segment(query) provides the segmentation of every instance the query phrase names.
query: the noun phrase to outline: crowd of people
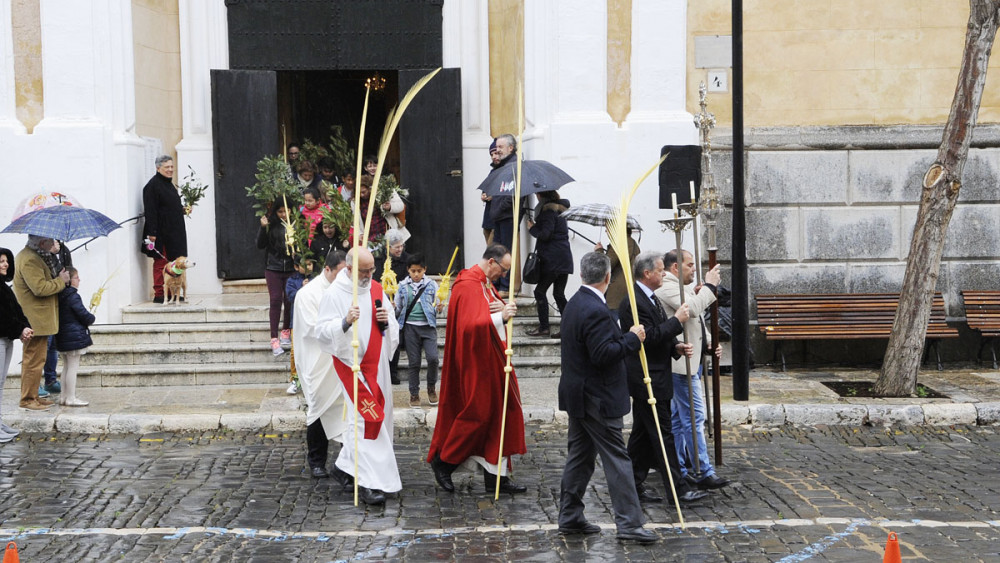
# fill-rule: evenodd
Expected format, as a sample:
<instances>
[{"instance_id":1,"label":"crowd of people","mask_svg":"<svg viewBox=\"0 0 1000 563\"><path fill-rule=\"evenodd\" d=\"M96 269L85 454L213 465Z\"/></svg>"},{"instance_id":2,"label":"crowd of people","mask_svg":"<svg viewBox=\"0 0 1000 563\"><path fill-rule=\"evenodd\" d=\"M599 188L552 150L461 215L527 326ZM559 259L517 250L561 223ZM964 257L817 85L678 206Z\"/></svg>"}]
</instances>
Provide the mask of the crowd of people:
<instances>
[{"instance_id":1,"label":"crowd of people","mask_svg":"<svg viewBox=\"0 0 1000 563\"><path fill-rule=\"evenodd\" d=\"M307 405L307 449L311 476L357 486L363 503L378 504L403 488L393 450L392 385L400 382L396 369L401 348L407 352L410 407L421 408L421 363L426 358L424 386L429 405L439 408L426 459L439 487L448 493L456 490L452 474L463 468L482 472L485 492L523 493L527 487L513 479L513 457L527 453L517 373L507 367L505 322L518 313L510 294L511 240L514 226L512 197L483 197L486 249L478 263L457 273L451 289L438 395L437 324L442 311L436 282L428 277L425 256L406 253L405 203L396 196L382 204L373 222L386 238L379 257L366 247L352 247L349 236L327 222L322 211L330 197L352 198L354 186L347 171L337 177L329 167L292 159L294 145L289 147L290 175L303 186L301 206L276 201L261 219L257 246L265 251L272 353L279 355L294 344L292 393L302 389ZM537 193L538 205L526 221L542 268L534 291L539 325L527 335L561 340L560 408L569 414L568 447L559 500L559 530L566 534L592 534L601 529L585 520L583 498L600 454L609 486L619 538L647 543L656 536L644 528L640 504L665 500L646 480L654 468L682 505L697 502L729 483L713 469L704 436L705 404L700 382L702 356L719 352L708 336L702 315L715 300L720 278L717 266L708 272L703 285L694 287L695 259L690 253L640 251L631 239L626 261L599 245L580 260L580 290L568 301L564 292L574 265L564 213L571 205L554 190ZM61 405L86 406L74 393L79 356L92 344L87 327L95 321L76 292L81 278L57 240L32 235L17 256L0 248L0 279L14 284L0 283L0 394L16 338L24 343L20 408L46 410L54 403L39 394L51 336L64 361ZM171 184L173 161L160 156L156 173L144 190L146 217L144 235L155 258L165 262L186 249L181 205ZM302 216L308 229L307 244L320 261L319 269L295 253L287 231L291 214ZM504 134L490 148L495 167L516 156L515 138ZM636 310L634 314L620 268L631 264ZM368 172L356 182L363 204L371 197L372 177ZM550 328L548 294L552 289L562 333ZM379 282L388 267L399 281L392 297ZM330 439L343 443L331 471L328 466ZM621 418L631 410L634 423L626 444ZM0 421L0 442L12 439L18 432ZM641 342L646 352L649 385L639 355ZM162 278L154 278L154 297L162 297ZM373 173L376 163L367 158L366 170ZM658 434L662 434L666 449L660 452Z\"/></svg>"}]
</instances>

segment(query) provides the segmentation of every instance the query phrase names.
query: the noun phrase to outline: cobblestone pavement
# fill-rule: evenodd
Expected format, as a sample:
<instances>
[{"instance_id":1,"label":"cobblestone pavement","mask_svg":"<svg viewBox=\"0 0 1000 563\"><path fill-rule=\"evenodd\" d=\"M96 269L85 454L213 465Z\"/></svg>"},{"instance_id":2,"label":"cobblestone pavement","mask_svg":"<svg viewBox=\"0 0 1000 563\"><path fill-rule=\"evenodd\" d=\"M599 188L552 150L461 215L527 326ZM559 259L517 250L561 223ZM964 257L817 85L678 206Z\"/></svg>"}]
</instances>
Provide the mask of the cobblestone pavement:
<instances>
[{"instance_id":1,"label":"cobblestone pavement","mask_svg":"<svg viewBox=\"0 0 1000 563\"><path fill-rule=\"evenodd\" d=\"M0 540L18 542L22 561L269 561L436 560L489 561L881 561L888 529L899 533L904 561L1000 561L1000 480L996 479L1000 434L994 427L845 428L737 430L725 434L725 465L719 472L736 482L684 513L687 529L678 527L673 509L666 505L646 505L649 526L662 538L652 547L617 542L603 472L598 470L588 496L588 518L605 528L599 536L564 538L555 531L556 501L565 452L565 432L558 425L528 427L529 453L516 462L516 478L530 487L527 494L493 500L483 493L481 476L457 472L455 495L437 491L424 457L430 436L425 428L406 429L397 437L397 454L405 489L378 508L353 507L350 494L327 480L314 480L305 475L304 434L203 433L108 436L28 434L0 447Z\"/></svg>"}]
</instances>

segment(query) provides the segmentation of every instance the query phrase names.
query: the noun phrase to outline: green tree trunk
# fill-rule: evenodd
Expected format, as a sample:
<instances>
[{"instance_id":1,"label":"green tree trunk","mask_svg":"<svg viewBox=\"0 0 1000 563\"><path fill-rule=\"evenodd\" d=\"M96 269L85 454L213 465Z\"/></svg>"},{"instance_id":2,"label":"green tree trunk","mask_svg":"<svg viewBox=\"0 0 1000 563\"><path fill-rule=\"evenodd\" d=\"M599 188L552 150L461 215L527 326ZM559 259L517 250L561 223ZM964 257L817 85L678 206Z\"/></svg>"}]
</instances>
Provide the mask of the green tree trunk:
<instances>
[{"instance_id":1,"label":"green tree trunk","mask_svg":"<svg viewBox=\"0 0 1000 563\"><path fill-rule=\"evenodd\" d=\"M948 226L958 198L963 171L984 88L990 54L1000 20L1000 0L970 0L970 13L966 41L955 94L936 160L924 176L920 206L911 242L898 309L880 375L875 384L874 393L881 396L906 396L915 393L917 376Z\"/></svg>"}]
</instances>

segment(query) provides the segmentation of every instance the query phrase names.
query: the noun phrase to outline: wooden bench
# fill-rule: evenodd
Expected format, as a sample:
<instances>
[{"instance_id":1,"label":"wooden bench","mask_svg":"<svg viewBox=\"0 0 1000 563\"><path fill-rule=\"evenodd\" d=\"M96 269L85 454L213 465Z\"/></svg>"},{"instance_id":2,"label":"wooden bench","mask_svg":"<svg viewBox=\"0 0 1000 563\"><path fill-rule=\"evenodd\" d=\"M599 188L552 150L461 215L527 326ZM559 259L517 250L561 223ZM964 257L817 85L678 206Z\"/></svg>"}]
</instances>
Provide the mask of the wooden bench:
<instances>
[{"instance_id":1,"label":"wooden bench","mask_svg":"<svg viewBox=\"0 0 1000 563\"><path fill-rule=\"evenodd\" d=\"M763 332L767 340L775 341L775 356L781 355L782 372L785 368L785 358L781 345L784 340L858 339L889 338L899 301L899 294L818 294L808 295L756 295L759 330ZM937 344L939 339L959 337L958 330L946 324L943 297L938 292L934 297L926 338L935 352L938 371L943 369ZM930 349L926 349L925 360Z\"/></svg>"},{"instance_id":2,"label":"wooden bench","mask_svg":"<svg viewBox=\"0 0 1000 563\"><path fill-rule=\"evenodd\" d=\"M987 344L990 344L993 369L998 369L998 362L996 348L996 340L1000 335L1000 291L983 291L963 290L962 293L965 305L967 323L969 327L980 332L982 337L982 342L977 357L977 361L981 360L983 350Z\"/></svg>"}]
</instances>

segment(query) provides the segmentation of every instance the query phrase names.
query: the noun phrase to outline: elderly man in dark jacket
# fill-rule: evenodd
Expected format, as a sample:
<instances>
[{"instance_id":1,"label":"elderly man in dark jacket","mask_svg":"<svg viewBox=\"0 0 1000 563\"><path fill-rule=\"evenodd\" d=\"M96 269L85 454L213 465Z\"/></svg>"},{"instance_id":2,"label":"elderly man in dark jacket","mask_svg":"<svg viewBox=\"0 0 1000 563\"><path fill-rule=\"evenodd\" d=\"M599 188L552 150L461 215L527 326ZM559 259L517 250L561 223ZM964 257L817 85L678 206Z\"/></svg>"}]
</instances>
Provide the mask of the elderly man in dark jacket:
<instances>
[{"instance_id":1,"label":"elderly man in dark jacket","mask_svg":"<svg viewBox=\"0 0 1000 563\"><path fill-rule=\"evenodd\" d=\"M584 284L568 303L562 319L561 374L558 390L559 409L568 413L568 441L566 465L562 476L558 528L562 534L596 534L602 528L585 520L583 498L595 469L595 457L600 454L613 507L618 539L652 543L658 538L654 533L643 528L643 516L635 486L632 468L623 437L623 417L630 409L625 357L639 350L645 335L644 326L636 325L623 334L615 315L606 305L604 293L610 281L610 260L604 255L592 251L581 259L581 280Z\"/></svg>"},{"instance_id":2,"label":"elderly man in dark jacket","mask_svg":"<svg viewBox=\"0 0 1000 563\"><path fill-rule=\"evenodd\" d=\"M174 171L174 161L170 156L162 155L155 160L156 172L143 189L143 203L145 220L143 236L153 243L155 251L150 253L153 258L153 290L155 303L164 303L163 277L163 269L169 261L188 254L187 249L185 219L185 210L177 189L172 182Z\"/></svg>"}]
</instances>

